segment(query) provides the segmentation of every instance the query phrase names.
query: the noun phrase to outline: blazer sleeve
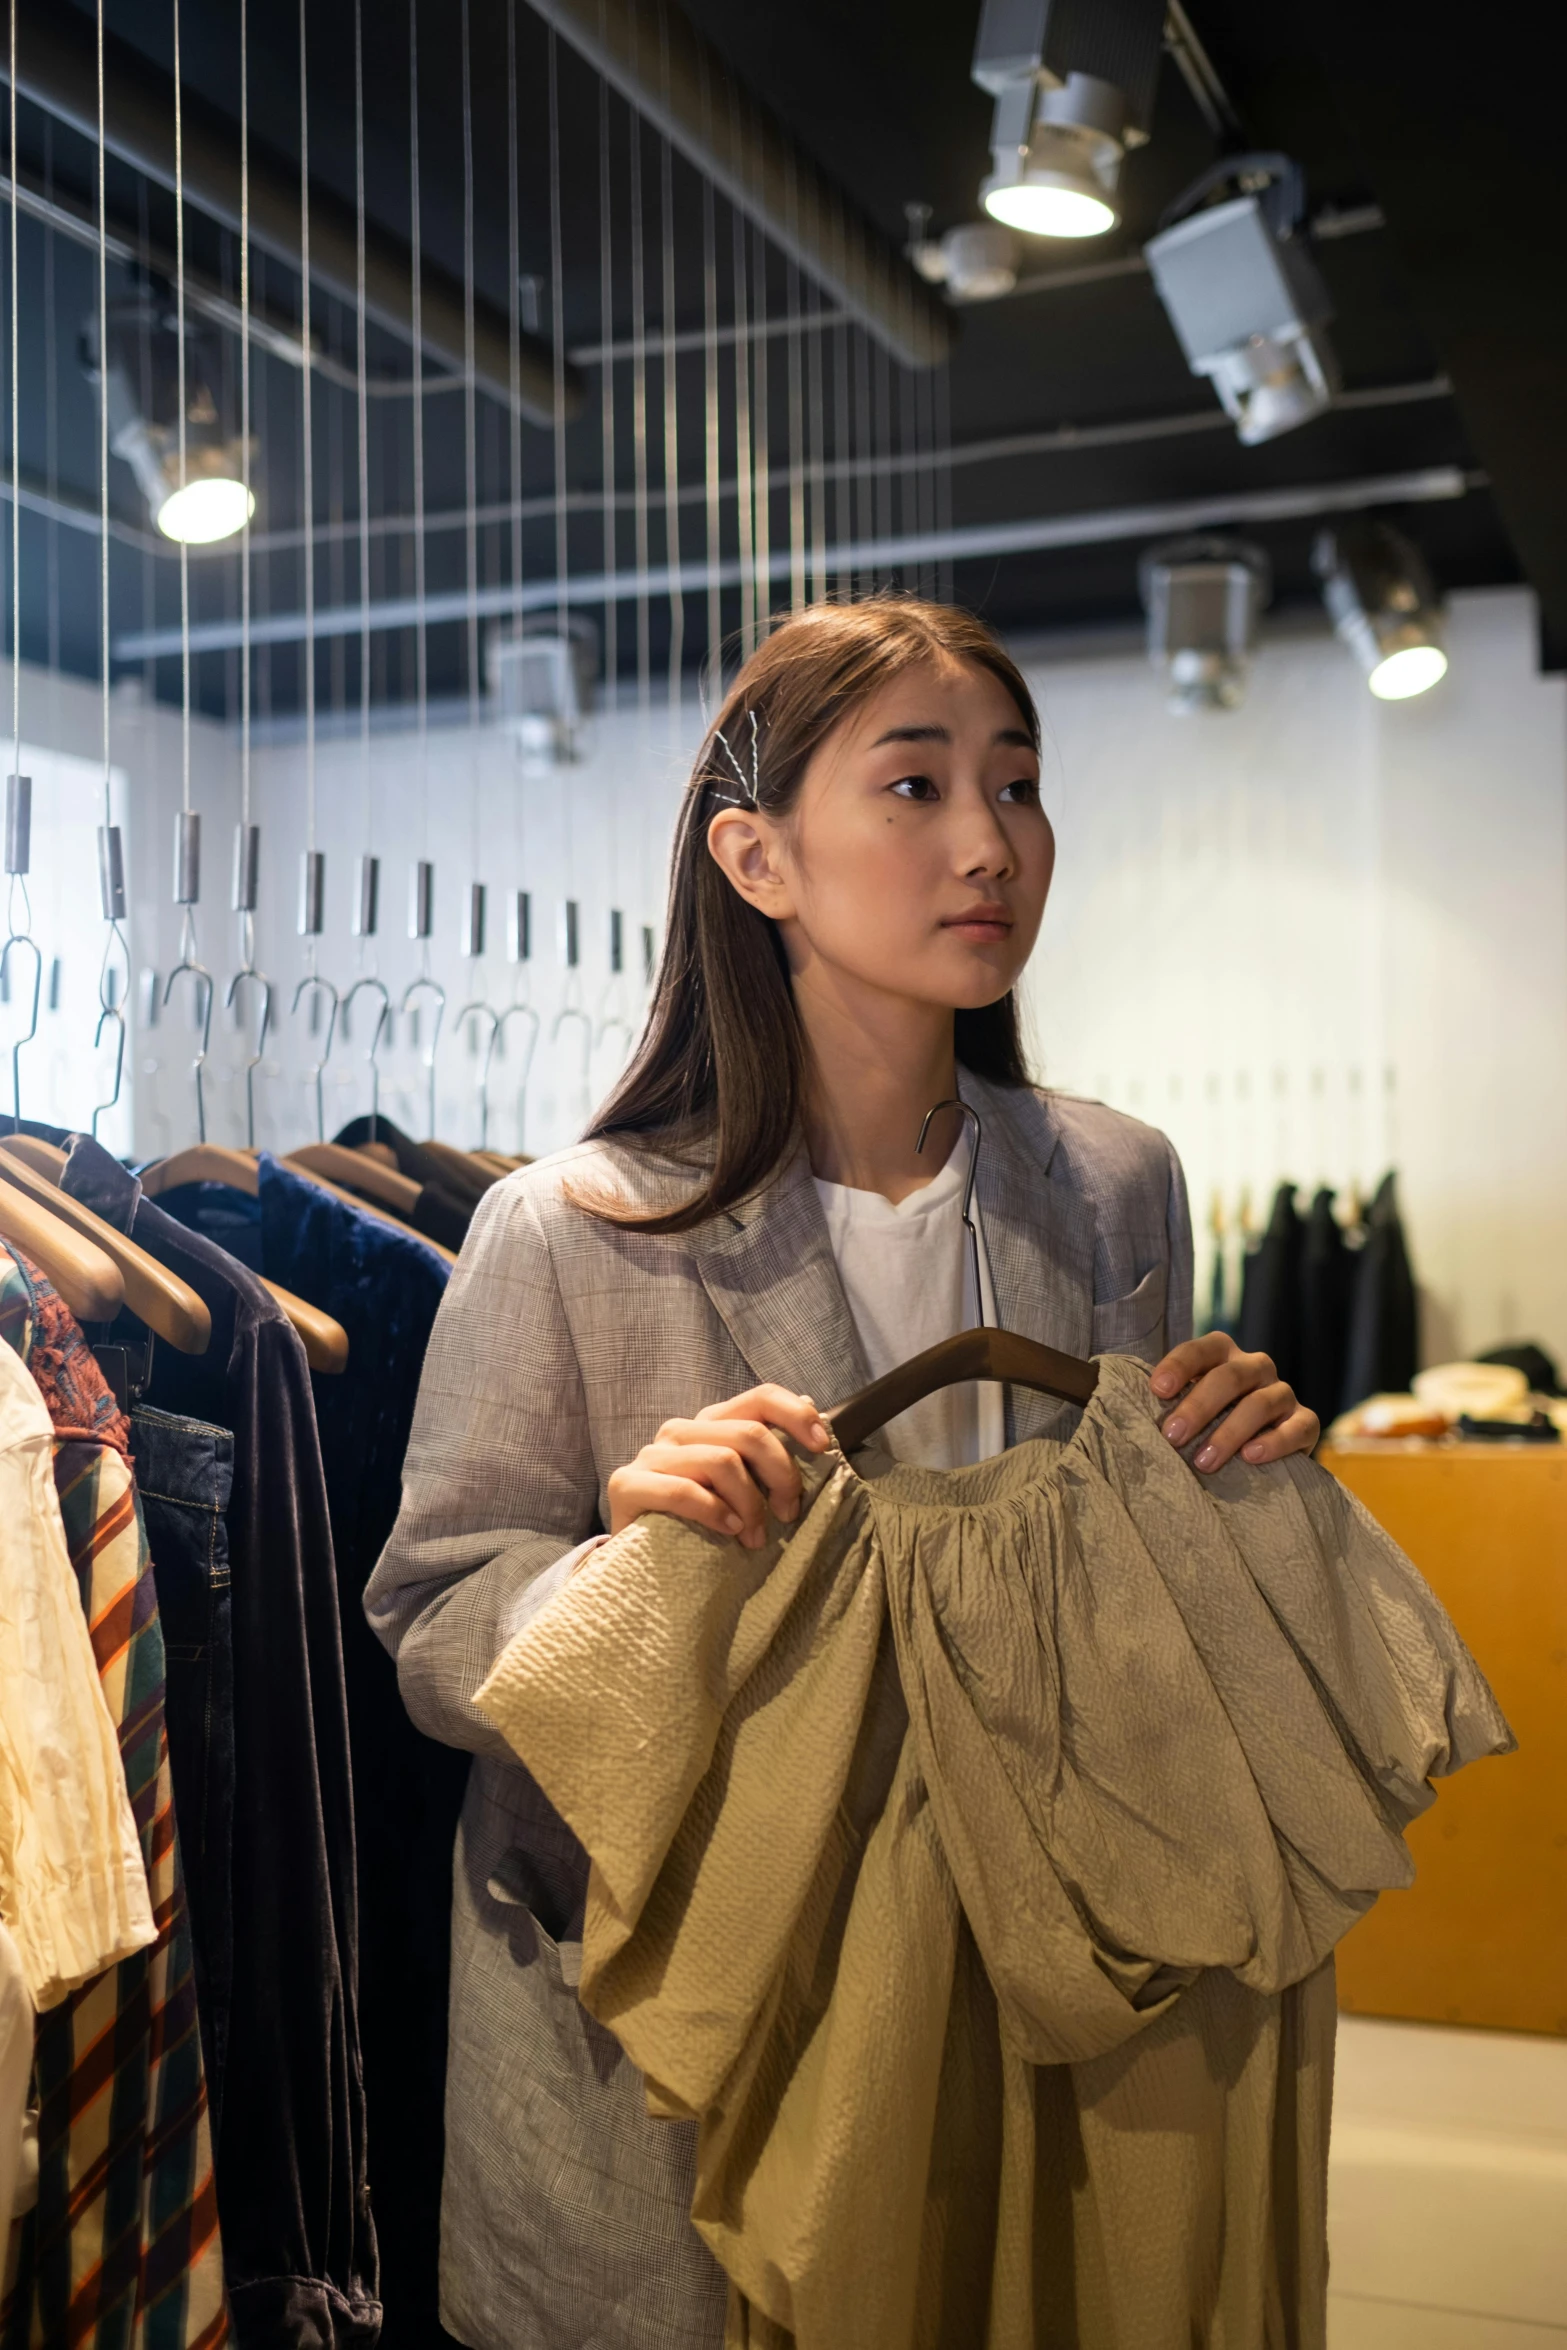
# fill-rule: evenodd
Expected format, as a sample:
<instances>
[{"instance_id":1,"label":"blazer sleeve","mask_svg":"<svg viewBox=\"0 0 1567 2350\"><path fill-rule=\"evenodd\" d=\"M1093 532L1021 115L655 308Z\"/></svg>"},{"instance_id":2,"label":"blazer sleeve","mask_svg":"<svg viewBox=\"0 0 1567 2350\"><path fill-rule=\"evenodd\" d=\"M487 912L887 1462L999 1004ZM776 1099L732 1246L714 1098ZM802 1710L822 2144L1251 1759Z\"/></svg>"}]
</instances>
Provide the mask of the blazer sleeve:
<instances>
[{"instance_id":1,"label":"blazer sleeve","mask_svg":"<svg viewBox=\"0 0 1567 2350\"><path fill-rule=\"evenodd\" d=\"M427 1353L405 1462L400 1515L363 1596L369 1624L395 1659L403 1701L418 1727L447 1744L514 1761L510 1747L473 1708L472 1699L503 1647L570 1570L576 1548L597 1529L598 1483L580 1370L545 1229L524 1182L496 1185L483 1198L440 1307Z\"/></svg>"},{"instance_id":2,"label":"blazer sleeve","mask_svg":"<svg viewBox=\"0 0 1567 2350\"><path fill-rule=\"evenodd\" d=\"M1173 1145L1168 1144L1168 1188L1166 1214L1169 1263L1165 1327L1166 1351L1192 1338L1194 1323L1194 1247L1187 1186L1181 1162Z\"/></svg>"}]
</instances>

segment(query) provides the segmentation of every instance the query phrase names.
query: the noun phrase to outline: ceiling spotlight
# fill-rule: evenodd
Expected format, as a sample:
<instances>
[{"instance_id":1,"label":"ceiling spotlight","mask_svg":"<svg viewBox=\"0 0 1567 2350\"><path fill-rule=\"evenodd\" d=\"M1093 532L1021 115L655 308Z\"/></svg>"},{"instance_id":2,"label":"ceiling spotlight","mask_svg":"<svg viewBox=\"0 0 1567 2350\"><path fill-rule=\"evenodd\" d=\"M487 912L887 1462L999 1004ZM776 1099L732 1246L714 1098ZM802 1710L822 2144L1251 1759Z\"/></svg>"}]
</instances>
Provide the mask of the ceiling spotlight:
<instances>
[{"instance_id":1,"label":"ceiling spotlight","mask_svg":"<svg viewBox=\"0 0 1567 2350\"><path fill-rule=\"evenodd\" d=\"M925 236L923 216L915 227L914 215L928 216L928 207L908 206L915 232L905 250L912 264L926 283L945 286L954 302L971 303L997 299L1011 292L1017 281L1017 247L1011 231L996 221L967 223L951 228L938 240Z\"/></svg>"},{"instance_id":2,"label":"ceiling spotlight","mask_svg":"<svg viewBox=\"0 0 1567 2350\"><path fill-rule=\"evenodd\" d=\"M130 466L160 533L182 544L210 544L239 532L255 513L255 499L244 483L244 447L238 436L224 433L217 395L219 371L209 337L187 322L185 333L185 450L182 476L180 449L180 353L178 313L170 289L154 281L132 299L109 308L107 368L100 363L97 317L89 317L81 332L80 359L90 381L101 383L107 404L110 450Z\"/></svg>"},{"instance_id":3,"label":"ceiling spotlight","mask_svg":"<svg viewBox=\"0 0 1567 2350\"><path fill-rule=\"evenodd\" d=\"M991 138L993 169L981 188L981 202L992 219L1012 230L1043 237L1076 238L1100 235L1119 223L1118 179L1124 152L1148 138L1162 44L1165 0L984 0L971 77L996 101Z\"/></svg>"},{"instance_id":4,"label":"ceiling spotlight","mask_svg":"<svg viewBox=\"0 0 1567 2350\"><path fill-rule=\"evenodd\" d=\"M1244 444L1259 444L1305 423L1329 406L1338 381L1335 357L1322 329L1331 312L1327 293L1301 235L1305 183L1298 166L1282 155L1230 157L1204 174L1166 212L1160 232L1144 247L1144 256L1192 372L1210 377ZM1243 191L1223 202L1204 202L1227 182Z\"/></svg>"},{"instance_id":5,"label":"ceiling spotlight","mask_svg":"<svg viewBox=\"0 0 1567 2350\"><path fill-rule=\"evenodd\" d=\"M599 666L599 633L589 617L579 612L568 613L563 631L555 612L533 614L490 634L486 649L487 680L500 720L514 738L523 767L533 773L573 762L581 758L584 724L592 709Z\"/></svg>"},{"instance_id":6,"label":"ceiling spotlight","mask_svg":"<svg viewBox=\"0 0 1567 2350\"><path fill-rule=\"evenodd\" d=\"M1257 618L1270 593L1271 571L1267 556L1258 546L1201 534L1150 548L1139 563L1139 586L1147 615L1149 657L1168 677L1170 710L1180 714L1236 708L1242 699L1249 658L1255 642Z\"/></svg>"},{"instance_id":7,"label":"ceiling spotlight","mask_svg":"<svg viewBox=\"0 0 1567 2350\"><path fill-rule=\"evenodd\" d=\"M1381 700L1404 700L1424 692L1440 681L1448 669L1435 588L1423 558L1413 544L1389 524L1361 517L1320 532L1311 557L1336 631L1360 661L1372 693Z\"/></svg>"}]
</instances>

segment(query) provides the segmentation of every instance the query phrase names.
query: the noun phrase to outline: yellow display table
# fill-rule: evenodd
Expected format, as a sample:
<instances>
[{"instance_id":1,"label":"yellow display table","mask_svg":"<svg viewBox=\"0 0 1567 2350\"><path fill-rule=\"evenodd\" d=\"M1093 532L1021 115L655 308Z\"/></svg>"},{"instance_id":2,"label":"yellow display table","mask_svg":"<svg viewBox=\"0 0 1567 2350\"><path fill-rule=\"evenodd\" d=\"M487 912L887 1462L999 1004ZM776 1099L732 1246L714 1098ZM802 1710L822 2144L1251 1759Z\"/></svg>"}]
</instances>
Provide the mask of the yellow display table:
<instances>
[{"instance_id":1,"label":"yellow display table","mask_svg":"<svg viewBox=\"0 0 1567 2350\"><path fill-rule=\"evenodd\" d=\"M1520 1744L1516 1755L1482 1761L1438 1785L1437 1803L1408 1834L1418 1879L1409 1891L1387 1893L1338 1948L1339 2003L1346 2012L1567 2035L1567 1448L1361 1441L1324 1446L1319 1458L1357 1496L1421 1569L1487 1676Z\"/></svg>"}]
</instances>

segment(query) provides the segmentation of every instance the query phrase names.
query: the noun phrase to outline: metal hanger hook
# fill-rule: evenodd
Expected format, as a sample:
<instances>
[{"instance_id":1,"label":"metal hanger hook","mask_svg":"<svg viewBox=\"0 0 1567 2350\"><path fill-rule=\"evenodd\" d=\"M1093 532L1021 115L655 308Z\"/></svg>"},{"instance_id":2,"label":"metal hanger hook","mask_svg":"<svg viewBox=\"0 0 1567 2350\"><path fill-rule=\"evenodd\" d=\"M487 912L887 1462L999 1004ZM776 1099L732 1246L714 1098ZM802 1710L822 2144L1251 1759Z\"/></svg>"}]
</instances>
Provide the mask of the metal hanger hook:
<instances>
[{"instance_id":1,"label":"metal hanger hook","mask_svg":"<svg viewBox=\"0 0 1567 2350\"><path fill-rule=\"evenodd\" d=\"M116 1029L116 1056L112 1090L106 1101L95 1106L91 1120L91 1134L97 1140L99 1118L117 1106L121 1090L126 1041L126 1023L124 1015L118 1006L105 1003L101 1008L94 1035L94 1051L99 1049L106 1021L113 1021Z\"/></svg>"},{"instance_id":2,"label":"metal hanger hook","mask_svg":"<svg viewBox=\"0 0 1567 2350\"><path fill-rule=\"evenodd\" d=\"M188 952L169 973L163 991L163 1005L167 1007L176 978L188 974L196 981L200 1023L200 1044L192 1065L197 1114L198 1142L206 1142L203 1072L209 1049L214 997L214 984L211 972ZM187 907L186 922L188 931L190 918Z\"/></svg>"},{"instance_id":3,"label":"metal hanger hook","mask_svg":"<svg viewBox=\"0 0 1567 2350\"><path fill-rule=\"evenodd\" d=\"M271 1024L273 987L269 979L248 960L231 978L225 997L225 1008L233 1008L240 985L247 982L261 989L260 1010L253 1051L247 1059L245 1066L247 1116L247 1147L255 1148L254 1089L254 1073L263 1058L265 1042Z\"/></svg>"},{"instance_id":4,"label":"metal hanger hook","mask_svg":"<svg viewBox=\"0 0 1567 2350\"><path fill-rule=\"evenodd\" d=\"M488 1147L488 1079L491 1055L495 1036L499 1033L500 1015L491 1005L481 999L473 999L462 1006L456 1016L456 1025L460 1028L468 1018L476 1016L488 1017L491 1025L482 1064L479 1085L480 1119L481 1127L479 1148L483 1149Z\"/></svg>"},{"instance_id":5,"label":"metal hanger hook","mask_svg":"<svg viewBox=\"0 0 1567 2350\"><path fill-rule=\"evenodd\" d=\"M13 1095L13 1116L20 1123L20 1054L24 1046L33 1041L37 1034L41 991L42 956L38 946L29 933L12 929L0 949L0 983L8 978L10 953L14 947L22 947L31 952L34 960L30 1023L25 1033L14 1039L12 1047Z\"/></svg>"},{"instance_id":6,"label":"metal hanger hook","mask_svg":"<svg viewBox=\"0 0 1567 2350\"><path fill-rule=\"evenodd\" d=\"M355 997L363 989L371 989L379 995L380 1001L367 1053L371 1085L370 1142L378 1141L379 1089L378 1051L391 1015L390 990L374 972L361 974L353 983L341 1001L345 1017Z\"/></svg>"},{"instance_id":7,"label":"metal hanger hook","mask_svg":"<svg viewBox=\"0 0 1567 2350\"><path fill-rule=\"evenodd\" d=\"M317 1110L318 1141L325 1142L323 1077L332 1046L340 1001L337 988L318 974L308 973L297 983L291 1006L291 1016L297 1014L301 999L307 991L318 991L330 999L326 1031L321 1053L312 1070Z\"/></svg>"},{"instance_id":8,"label":"metal hanger hook","mask_svg":"<svg viewBox=\"0 0 1567 2350\"><path fill-rule=\"evenodd\" d=\"M973 1207L979 1153L983 1139L982 1123L976 1111L959 1097L948 1097L935 1105L926 1113L916 1145L916 1155L922 1154L932 1121L942 1110L956 1108L970 1129L971 1144L960 1217L968 1234L975 1289L977 1326L986 1327L980 1234Z\"/></svg>"},{"instance_id":9,"label":"metal hanger hook","mask_svg":"<svg viewBox=\"0 0 1567 2350\"><path fill-rule=\"evenodd\" d=\"M505 1027L511 1018L519 1016L530 1023L526 1051L518 1084L519 1122L519 1149L522 1145L521 1113L525 1103L526 1090L541 1026L539 1013L530 1003L514 1002L499 1014L491 1031L486 1050L483 1082L487 1104L492 1061Z\"/></svg>"},{"instance_id":10,"label":"metal hanger hook","mask_svg":"<svg viewBox=\"0 0 1567 2350\"><path fill-rule=\"evenodd\" d=\"M424 972L409 983L401 998L401 1010L405 1017L415 996L423 992L433 995L436 1001L434 1021L428 1052L423 1056L428 1085L428 1119L429 1139L434 1139L436 1116L436 1051L447 1000L446 991L442 984Z\"/></svg>"}]
</instances>

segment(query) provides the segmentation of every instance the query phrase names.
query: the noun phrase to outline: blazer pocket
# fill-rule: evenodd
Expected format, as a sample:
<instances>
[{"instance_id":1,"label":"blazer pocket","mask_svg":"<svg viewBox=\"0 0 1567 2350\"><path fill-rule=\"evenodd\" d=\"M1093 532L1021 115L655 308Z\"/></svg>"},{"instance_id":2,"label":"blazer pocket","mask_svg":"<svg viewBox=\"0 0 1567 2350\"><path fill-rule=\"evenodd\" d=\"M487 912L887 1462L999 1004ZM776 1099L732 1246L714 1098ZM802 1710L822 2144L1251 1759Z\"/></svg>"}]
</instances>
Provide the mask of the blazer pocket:
<instances>
[{"instance_id":1,"label":"blazer pocket","mask_svg":"<svg viewBox=\"0 0 1567 2350\"><path fill-rule=\"evenodd\" d=\"M553 1976L574 1993L580 1983L583 1947L580 1937L558 1939L542 1921L535 1906L538 1896L529 1882L525 1855L508 1852L486 1882L486 1892L493 1901L518 1914L516 1924L531 1934L537 1958L547 1976Z\"/></svg>"},{"instance_id":2,"label":"blazer pocket","mask_svg":"<svg viewBox=\"0 0 1567 2350\"><path fill-rule=\"evenodd\" d=\"M1095 1303L1092 1310L1092 1353L1127 1353L1151 1359L1164 1351L1162 1345L1168 1290L1168 1264L1162 1261L1151 1268L1135 1288L1123 1296Z\"/></svg>"}]
</instances>

